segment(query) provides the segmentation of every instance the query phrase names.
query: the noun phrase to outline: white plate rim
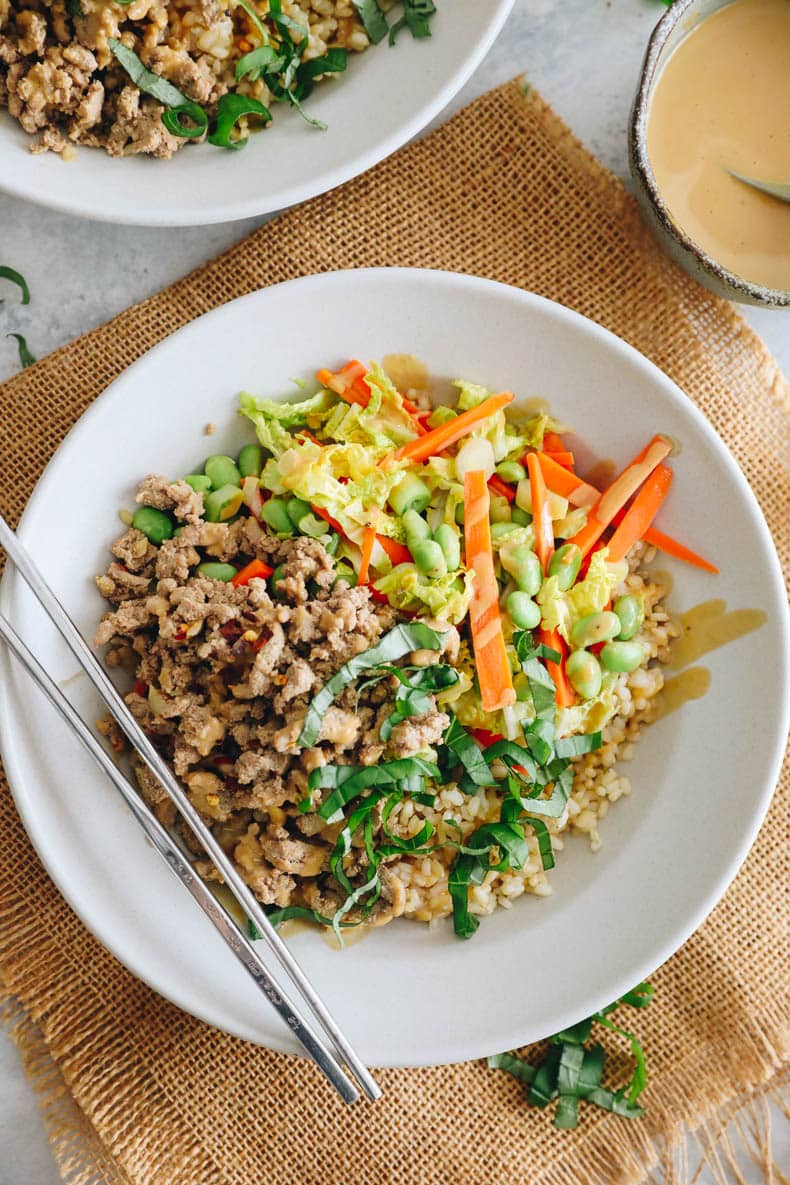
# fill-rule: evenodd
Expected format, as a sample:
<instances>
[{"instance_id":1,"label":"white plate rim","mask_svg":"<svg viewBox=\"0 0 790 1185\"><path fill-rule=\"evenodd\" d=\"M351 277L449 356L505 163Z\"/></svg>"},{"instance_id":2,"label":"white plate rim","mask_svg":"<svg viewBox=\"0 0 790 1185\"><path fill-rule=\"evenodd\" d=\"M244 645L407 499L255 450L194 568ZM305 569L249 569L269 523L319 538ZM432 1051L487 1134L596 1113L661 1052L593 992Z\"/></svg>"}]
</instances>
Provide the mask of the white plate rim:
<instances>
[{"instance_id":1,"label":"white plate rim","mask_svg":"<svg viewBox=\"0 0 790 1185\"><path fill-rule=\"evenodd\" d=\"M446 107L474 73L495 41L512 9L516 0L489 0L494 5L486 31L439 89L387 136L369 148L361 150L337 166L307 177L302 182L269 191L263 199L249 198L201 209L198 204L176 217L165 196L159 204L151 203L134 211L117 211L98 202L90 208L55 191L15 182L12 170L0 176L0 192L64 214L112 224L149 227L200 226L239 220L279 212L332 190L367 171L416 137ZM369 48L374 51L384 46L382 42ZM0 117L11 118L1 108Z\"/></svg>"},{"instance_id":2,"label":"white plate rim","mask_svg":"<svg viewBox=\"0 0 790 1185\"><path fill-rule=\"evenodd\" d=\"M581 314L537 294L480 277L428 269L400 268L362 268L304 276L254 292L205 313L152 348L128 368L89 406L64 439L72 443L85 431L99 400L122 399L126 385L139 383L139 373L129 375L143 362L167 348L176 336L182 341L202 333L207 319L217 324L241 303L252 303L264 292L344 283L356 276L374 277L380 282L397 284L427 276L437 282L463 286L468 292L496 290L526 304L541 307L624 354L631 362L664 388L666 396L690 415L726 467L746 506L768 557L774 593L779 604L786 602L782 571L769 530L755 496L731 453L701 411L663 371L622 338ZM694 934L719 902L740 869L767 814L781 769L786 735L790 727L790 610L776 620L785 655L778 691L783 728L778 729L767 775L747 826L742 828L738 849L706 895L649 957L615 981L607 995L588 998L582 1015L590 1014L649 976L669 958ZM0 684L0 748L12 794L30 840L53 882L86 927L131 973L173 1004L208 1024L245 1040L256 1040L244 1028L217 1022L215 1013L189 995L189 984L179 992L150 981L133 956L102 924L89 921L90 909L73 885L63 882L51 865L46 842L24 788L24 775L10 733L5 678ZM407 1066L438 1065L470 1060L526 1043L516 1033L508 1043L498 1039L493 1049L490 1038L464 1039L463 1052L455 1044L440 1057L378 1058L379 1066ZM5 611L19 578L9 564L0 583L0 607ZM560 1004L551 1031L558 1031L580 1019L578 1007L570 1011ZM30 500L45 493L47 476L56 461L57 449L37 483ZM265 1047L294 1053L293 1045L267 1038ZM6 677L12 660L3 649L0 658ZM26 510L18 526L24 541Z\"/></svg>"}]
</instances>

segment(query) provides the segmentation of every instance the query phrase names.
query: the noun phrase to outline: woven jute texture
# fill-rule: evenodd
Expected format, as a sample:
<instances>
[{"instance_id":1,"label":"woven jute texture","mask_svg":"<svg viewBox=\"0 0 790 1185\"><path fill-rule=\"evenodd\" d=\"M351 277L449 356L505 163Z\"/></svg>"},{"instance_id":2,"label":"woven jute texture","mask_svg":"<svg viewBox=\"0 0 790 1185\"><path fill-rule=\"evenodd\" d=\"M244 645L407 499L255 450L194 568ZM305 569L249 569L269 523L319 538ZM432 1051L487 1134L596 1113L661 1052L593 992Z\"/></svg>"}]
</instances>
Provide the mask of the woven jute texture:
<instances>
[{"instance_id":1,"label":"woven jute texture","mask_svg":"<svg viewBox=\"0 0 790 1185\"><path fill-rule=\"evenodd\" d=\"M630 1123L586 1107L576 1133L556 1132L546 1114L525 1105L519 1084L481 1063L381 1073L382 1101L345 1110L308 1064L225 1036L175 1009L133 978L94 940L58 895L32 852L4 784L0 793L0 966L6 987L7 1019L41 1095L55 1153L67 1181L133 1185L605 1185L641 1181L666 1155L665 1142L696 1128L714 1151L721 1180L735 1153L721 1128L736 1110L760 1157L766 1153L765 1098L785 1079L790 1042L787 958L787 776L739 878L703 927L654 977L657 1003L636 1018L651 1059L647 1117ZM514 83L482 97L443 127L352 183L283 216L196 273L51 356L0 388L1 505L4 514L17 518L39 472L75 419L112 379L150 347L199 314L261 286L311 272L361 265L428 266L473 273L535 290L600 321L647 354L695 400L733 451L759 498L785 563L790 560L787 472L788 388L762 344L729 306L707 294L660 255L621 184L590 158L540 98ZM403 1000L403 1028L419 1001ZM625 1074L626 1061L613 1047L615 1073ZM669 1173L673 1181L687 1175L682 1158ZM497 1007L495 987L480 1008Z\"/></svg>"}]
</instances>

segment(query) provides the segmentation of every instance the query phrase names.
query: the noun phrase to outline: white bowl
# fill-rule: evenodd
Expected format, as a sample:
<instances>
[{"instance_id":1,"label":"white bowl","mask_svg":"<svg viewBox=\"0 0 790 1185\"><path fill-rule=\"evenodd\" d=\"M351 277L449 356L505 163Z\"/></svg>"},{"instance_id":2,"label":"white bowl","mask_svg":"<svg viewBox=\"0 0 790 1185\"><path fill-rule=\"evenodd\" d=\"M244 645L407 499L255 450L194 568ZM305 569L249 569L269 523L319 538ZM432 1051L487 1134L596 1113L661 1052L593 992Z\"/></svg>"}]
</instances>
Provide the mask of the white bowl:
<instances>
[{"instance_id":1,"label":"white bowl","mask_svg":"<svg viewBox=\"0 0 790 1185\"><path fill-rule=\"evenodd\" d=\"M703 660L713 674L709 694L646 730L628 770L635 791L615 806L601 827L605 846L594 856L583 838L569 838L552 874L553 898L526 897L486 919L468 943L454 938L451 926L395 922L339 953L310 930L288 940L324 998L368 1063L410 1065L455 1061L503 1050L543 1037L606 1004L660 965L698 926L723 893L755 837L777 776L788 712L788 625L779 566L765 523L742 474L710 426L673 383L634 350L592 322L534 295L474 278L427 271L371 269L310 277L258 292L203 316L140 359L92 406L58 450L23 516L22 537L88 638L105 607L91 579L106 566L119 508L131 505L137 480L149 471L179 474L192 470L207 452L235 451L246 432L235 412L236 392L244 387L272 396L294 392L288 381L353 356L375 358L389 352L414 352L438 376L463 378L547 399L599 455L625 462L658 430L679 441L673 487L660 526L720 563L721 577L661 560L676 578L672 604L681 610L712 597L767 613L767 625ZM228 1031L278 1049L293 1050L292 1041L196 908L141 837L133 821L38 693L5 656L0 728L4 758L22 819L51 876L84 922L134 973L183 1008ZM0 589L1 605L88 716L97 717L98 705L28 592L10 570ZM210 441L202 432L209 420L218 426Z\"/></svg>"},{"instance_id":2,"label":"white bowl","mask_svg":"<svg viewBox=\"0 0 790 1185\"><path fill-rule=\"evenodd\" d=\"M141 157L113 158L96 149L79 148L75 160L65 162L54 152L36 156L27 151L32 138L0 107L0 190L64 212L103 221L152 226L202 225L253 216L288 207L339 185L374 165L416 135L437 115L469 78L498 34L514 0L452 0L441 6L432 23L433 36L417 41L404 31L391 49L385 41L359 55L351 55L347 73L317 86L307 105L311 115L329 124L325 133L307 126L295 110L274 106L272 127L251 139L245 148L234 153L204 144L181 149L169 162Z\"/></svg>"}]
</instances>

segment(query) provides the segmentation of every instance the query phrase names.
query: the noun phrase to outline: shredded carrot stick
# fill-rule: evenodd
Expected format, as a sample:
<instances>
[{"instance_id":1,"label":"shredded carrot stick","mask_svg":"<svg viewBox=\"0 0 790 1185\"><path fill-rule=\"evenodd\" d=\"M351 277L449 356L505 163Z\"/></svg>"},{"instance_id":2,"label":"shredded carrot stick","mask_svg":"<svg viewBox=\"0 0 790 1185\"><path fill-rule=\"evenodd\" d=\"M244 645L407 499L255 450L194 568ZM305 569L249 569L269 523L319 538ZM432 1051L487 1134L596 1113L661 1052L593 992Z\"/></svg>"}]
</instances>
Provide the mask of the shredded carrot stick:
<instances>
[{"instance_id":1,"label":"shredded carrot stick","mask_svg":"<svg viewBox=\"0 0 790 1185\"><path fill-rule=\"evenodd\" d=\"M660 463L647 479L623 517L622 521L609 541L608 562L616 562L624 558L633 545L644 537L668 493L672 479L672 470Z\"/></svg>"},{"instance_id":2,"label":"shredded carrot stick","mask_svg":"<svg viewBox=\"0 0 790 1185\"><path fill-rule=\"evenodd\" d=\"M358 584L362 585L367 583L373 547L376 541L376 533L373 527L367 525L364 530L360 564L358 575Z\"/></svg>"},{"instance_id":3,"label":"shredded carrot stick","mask_svg":"<svg viewBox=\"0 0 790 1185\"><path fill-rule=\"evenodd\" d=\"M593 486L583 480L558 463L550 456L544 452L537 452L537 457L548 488L553 492L565 497L576 507L589 507L594 505L600 497L600 492Z\"/></svg>"},{"instance_id":4,"label":"shredded carrot stick","mask_svg":"<svg viewBox=\"0 0 790 1185\"><path fill-rule=\"evenodd\" d=\"M656 467L671 452L671 442L661 436L656 436L610 484L590 509L585 526L570 541L579 547L585 556L601 536L616 514L639 488Z\"/></svg>"},{"instance_id":5,"label":"shredded carrot stick","mask_svg":"<svg viewBox=\"0 0 790 1185\"><path fill-rule=\"evenodd\" d=\"M564 667L567 648L564 640L557 630L547 630L540 627L539 632L540 643L561 654L561 664L548 659L544 660L555 685L555 701L558 707L569 707L575 703L575 693L566 675Z\"/></svg>"},{"instance_id":6,"label":"shredded carrot stick","mask_svg":"<svg viewBox=\"0 0 790 1185\"><path fill-rule=\"evenodd\" d=\"M554 546L552 522L548 506L546 484L536 454L532 452L527 458L534 530L535 534L535 551L540 561L543 572L547 572Z\"/></svg>"},{"instance_id":7,"label":"shredded carrot stick","mask_svg":"<svg viewBox=\"0 0 790 1185\"><path fill-rule=\"evenodd\" d=\"M574 506L584 507L594 505L601 494L596 488L560 466L544 453L537 453L538 460L546 480L547 487L553 492L567 497ZM706 559L662 532L650 527L644 534L644 541L665 553L708 572L718 574L719 569ZM625 513L620 511L613 519L613 524L618 525Z\"/></svg>"},{"instance_id":8,"label":"shredded carrot stick","mask_svg":"<svg viewBox=\"0 0 790 1185\"><path fill-rule=\"evenodd\" d=\"M507 483L497 475L495 474L488 479L488 486L491 491L506 498L511 503L515 500L516 494L515 488Z\"/></svg>"},{"instance_id":9,"label":"shredded carrot stick","mask_svg":"<svg viewBox=\"0 0 790 1185\"><path fill-rule=\"evenodd\" d=\"M248 584L251 579L256 578L268 579L273 573L273 569L259 559L255 559L239 570L233 578L231 582L233 586L238 587Z\"/></svg>"},{"instance_id":10,"label":"shredded carrot stick","mask_svg":"<svg viewBox=\"0 0 790 1185\"><path fill-rule=\"evenodd\" d=\"M563 441L562 436L557 433L551 432L546 432L543 437L542 450L549 453L565 451L565 445Z\"/></svg>"},{"instance_id":11,"label":"shredded carrot stick","mask_svg":"<svg viewBox=\"0 0 790 1185\"><path fill-rule=\"evenodd\" d=\"M311 508L313 512L325 521L339 534L344 538L348 539L348 535L340 523L334 518L323 508L315 504L311 504Z\"/></svg>"},{"instance_id":12,"label":"shredded carrot stick","mask_svg":"<svg viewBox=\"0 0 790 1185\"><path fill-rule=\"evenodd\" d=\"M551 450L548 454L555 463L567 469L573 469L575 464L574 454L570 451L558 450Z\"/></svg>"},{"instance_id":13,"label":"shredded carrot stick","mask_svg":"<svg viewBox=\"0 0 790 1185\"><path fill-rule=\"evenodd\" d=\"M644 534L644 541L665 553L708 572L715 574L719 574L719 569L701 556L653 527L650 527Z\"/></svg>"},{"instance_id":14,"label":"shredded carrot stick","mask_svg":"<svg viewBox=\"0 0 790 1185\"><path fill-rule=\"evenodd\" d=\"M376 536L378 542L386 553L394 566L404 563L411 562L412 558L411 554L407 547L397 541L382 535Z\"/></svg>"},{"instance_id":15,"label":"shredded carrot stick","mask_svg":"<svg viewBox=\"0 0 790 1185\"><path fill-rule=\"evenodd\" d=\"M464 531L467 567L473 571L475 578L469 612L477 674L483 711L495 711L515 703L516 697L503 634L499 605L499 589L495 574L489 522L490 497L484 471L476 470L465 473L464 481Z\"/></svg>"},{"instance_id":16,"label":"shredded carrot stick","mask_svg":"<svg viewBox=\"0 0 790 1185\"><path fill-rule=\"evenodd\" d=\"M304 428L300 428L296 434L304 437L308 440L322 448L323 446L322 442L308 430Z\"/></svg>"},{"instance_id":17,"label":"shredded carrot stick","mask_svg":"<svg viewBox=\"0 0 790 1185\"><path fill-rule=\"evenodd\" d=\"M513 392L504 392L488 398L475 407L468 410L428 432L418 439L408 442L384 459L381 464L385 465L391 460L409 460L415 462L422 462L452 445L489 417L512 402L514 397Z\"/></svg>"}]
</instances>

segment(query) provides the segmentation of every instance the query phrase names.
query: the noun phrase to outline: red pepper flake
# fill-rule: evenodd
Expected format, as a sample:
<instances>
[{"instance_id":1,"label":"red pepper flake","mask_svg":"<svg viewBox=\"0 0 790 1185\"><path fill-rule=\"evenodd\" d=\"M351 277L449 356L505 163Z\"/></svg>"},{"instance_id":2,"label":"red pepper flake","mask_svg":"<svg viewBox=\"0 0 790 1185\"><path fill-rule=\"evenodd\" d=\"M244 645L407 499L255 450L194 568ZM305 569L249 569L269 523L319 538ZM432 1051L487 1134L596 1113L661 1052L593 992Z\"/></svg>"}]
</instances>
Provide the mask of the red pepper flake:
<instances>
[{"instance_id":1,"label":"red pepper flake","mask_svg":"<svg viewBox=\"0 0 790 1185\"><path fill-rule=\"evenodd\" d=\"M148 689L148 685L142 679L136 679L133 685L133 693L140 696L146 696Z\"/></svg>"}]
</instances>

